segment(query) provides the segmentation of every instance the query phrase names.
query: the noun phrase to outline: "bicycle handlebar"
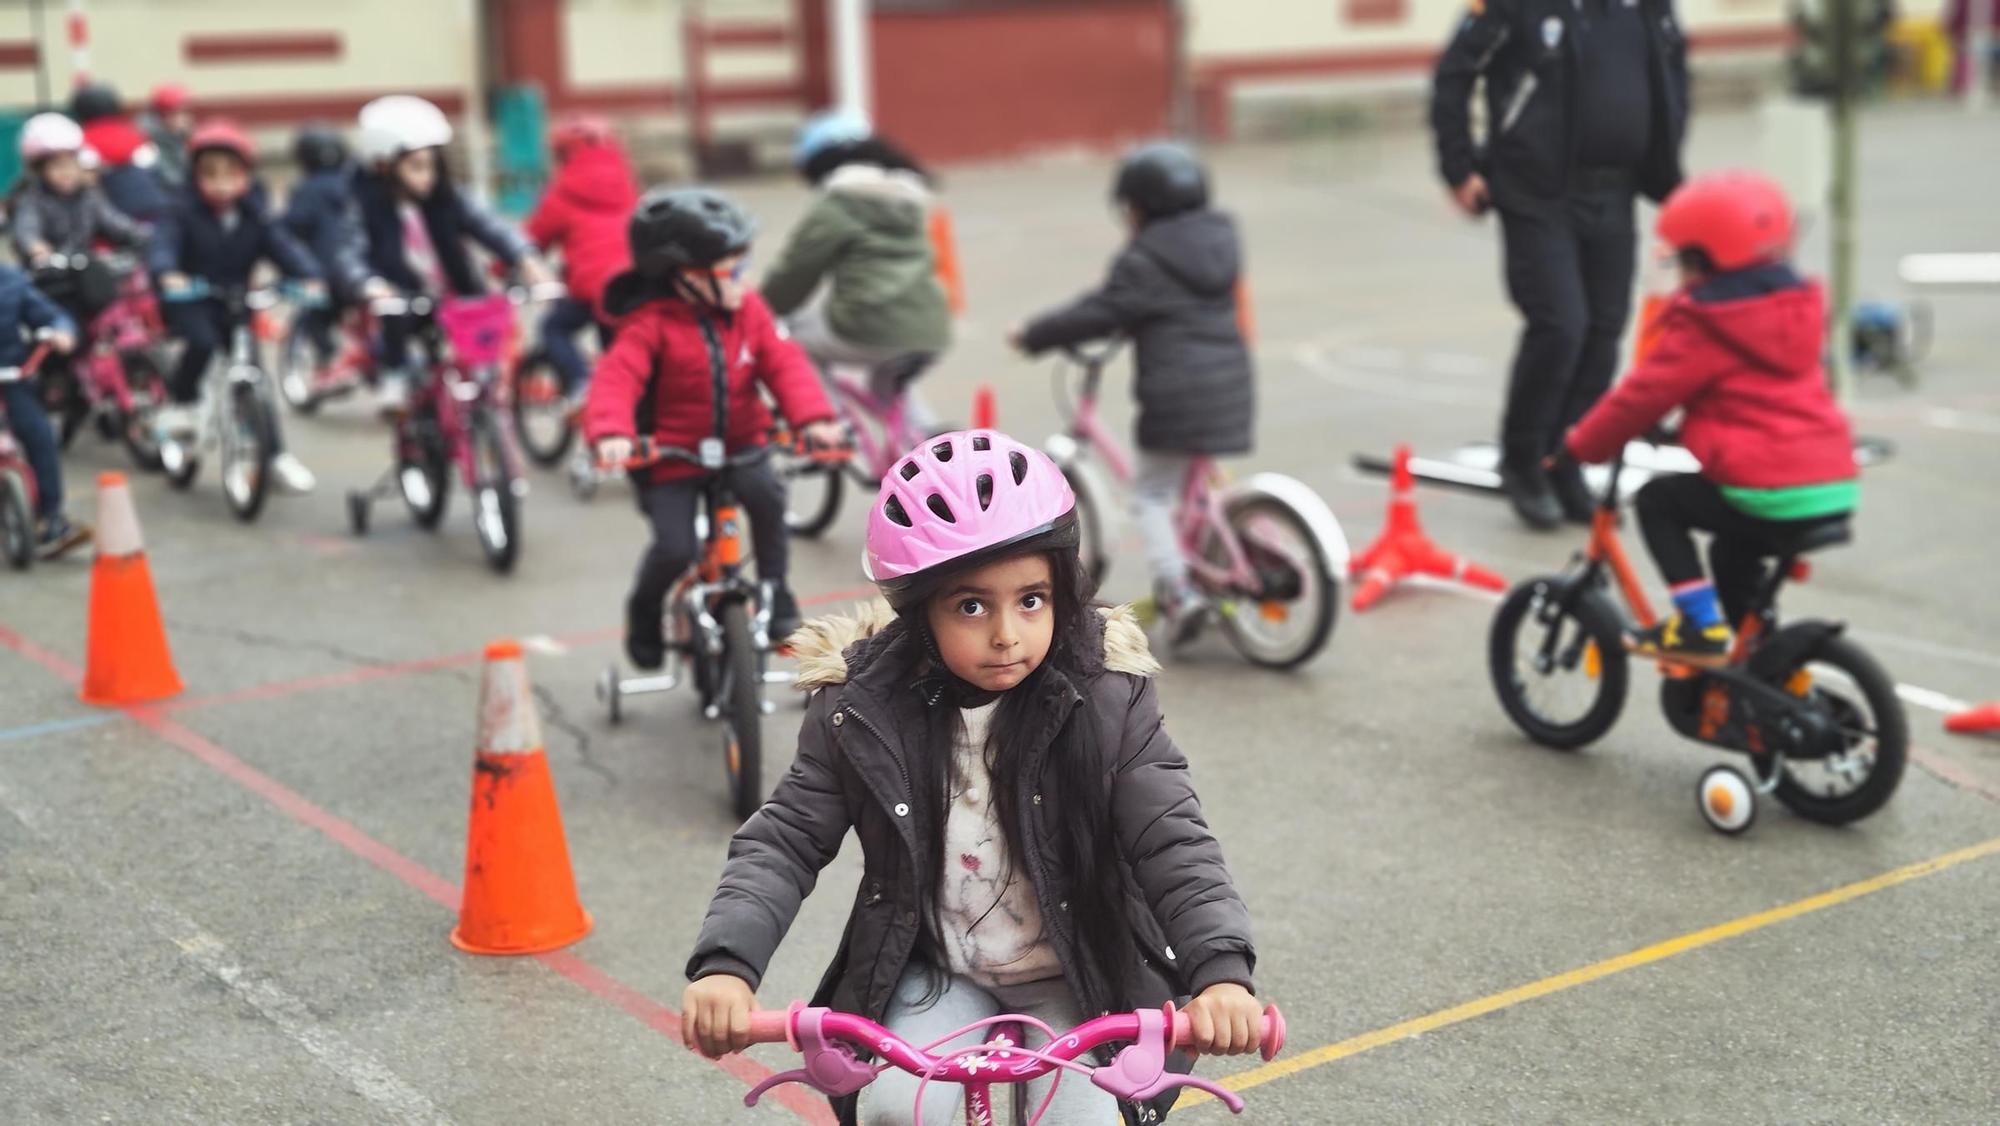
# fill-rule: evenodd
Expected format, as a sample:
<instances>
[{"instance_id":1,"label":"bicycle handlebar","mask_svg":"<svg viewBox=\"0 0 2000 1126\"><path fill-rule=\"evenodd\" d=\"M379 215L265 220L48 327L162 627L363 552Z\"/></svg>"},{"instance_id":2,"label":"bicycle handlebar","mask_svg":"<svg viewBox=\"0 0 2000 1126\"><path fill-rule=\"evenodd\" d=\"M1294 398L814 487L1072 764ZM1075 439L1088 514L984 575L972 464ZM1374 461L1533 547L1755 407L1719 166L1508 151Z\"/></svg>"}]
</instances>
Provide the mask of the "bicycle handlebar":
<instances>
[{"instance_id":1,"label":"bicycle handlebar","mask_svg":"<svg viewBox=\"0 0 2000 1126\"><path fill-rule=\"evenodd\" d=\"M599 461L599 468L605 470L637 470L668 461L679 461L713 471L753 464L768 457L772 451L770 446L757 446L730 454L704 456L703 451L658 444L651 437L635 440L633 455L618 462ZM845 462L853 455L853 446L825 447L801 437L794 444L795 452L823 463Z\"/></svg>"},{"instance_id":2,"label":"bicycle handlebar","mask_svg":"<svg viewBox=\"0 0 2000 1126\"><path fill-rule=\"evenodd\" d=\"M1235 1093L1209 1080L1165 1070L1168 1052L1187 1045L1191 1022L1172 1005L1101 1017L1055 1037L1037 1050L1000 1042L932 1055L865 1017L795 1003L786 1010L753 1012L749 1020L752 1043L786 1043L804 1057L804 1068L768 1077L744 1098L752 1106L767 1089L788 1082L801 1082L833 1098L850 1094L871 1083L880 1068L858 1060L855 1048L876 1055L887 1065L931 1081L963 1083L1022 1082L1046 1075L1111 1042L1130 1042L1108 1065L1088 1070L1094 1084L1129 1102L1149 1099L1176 1085L1204 1089L1238 1113L1244 1105ZM1266 1006L1260 1038L1260 1052L1267 1062L1283 1049L1286 1022L1276 1005ZM981 1024L1004 1023L1011 1018L995 1017Z\"/></svg>"},{"instance_id":3,"label":"bicycle handlebar","mask_svg":"<svg viewBox=\"0 0 2000 1126\"><path fill-rule=\"evenodd\" d=\"M1115 335L1090 342L1066 345L1061 348L1062 353L1071 361L1088 369L1103 368L1122 351L1126 341L1124 337Z\"/></svg>"},{"instance_id":4,"label":"bicycle handlebar","mask_svg":"<svg viewBox=\"0 0 2000 1126\"><path fill-rule=\"evenodd\" d=\"M399 295L367 299L368 308L377 316L427 316L435 311L441 302L458 299L453 297L433 297L426 295ZM503 292L511 303L519 305L557 300L568 295L568 288L558 281L530 285L514 285L506 287Z\"/></svg>"}]
</instances>

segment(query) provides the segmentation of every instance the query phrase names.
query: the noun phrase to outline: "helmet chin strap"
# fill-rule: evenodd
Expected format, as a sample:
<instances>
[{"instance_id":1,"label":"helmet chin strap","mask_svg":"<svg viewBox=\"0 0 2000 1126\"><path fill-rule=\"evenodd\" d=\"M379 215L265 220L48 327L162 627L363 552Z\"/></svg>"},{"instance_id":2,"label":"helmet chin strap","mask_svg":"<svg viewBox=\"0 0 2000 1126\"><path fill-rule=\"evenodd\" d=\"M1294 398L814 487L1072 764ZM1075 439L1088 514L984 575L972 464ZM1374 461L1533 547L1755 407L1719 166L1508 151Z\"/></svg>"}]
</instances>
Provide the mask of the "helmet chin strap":
<instances>
[{"instance_id":1,"label":"helmet chin strap","mask_svg":"<svg viewBox=\"0 0 2000 1126\"><path fill-rule=\"evenodd\" d=\"M933 666L929 674L923 677L926 704L934 705L947 697L958 708L973 708L983 706L997 699L1002 693L982 689L958 676L945 661L929 627L924 608L919 605L902 611L901 615L909 629L918 637L925 653Z\"/></svg>"},{"instance_id":2,"label":"helmet chin strap","mask_svg":"<svg viewBox=\"0 0 2000 1126\"><path fill-rule=\"evenodd\" d=\"M721 283L711 274L705 276L705 286L697 286L689 282L684 274L677 271L672 275L672 284L677 295L694 302L705 305L719 312L726 313L730 311L725 304Z\"/></svg>"}]
</instances>

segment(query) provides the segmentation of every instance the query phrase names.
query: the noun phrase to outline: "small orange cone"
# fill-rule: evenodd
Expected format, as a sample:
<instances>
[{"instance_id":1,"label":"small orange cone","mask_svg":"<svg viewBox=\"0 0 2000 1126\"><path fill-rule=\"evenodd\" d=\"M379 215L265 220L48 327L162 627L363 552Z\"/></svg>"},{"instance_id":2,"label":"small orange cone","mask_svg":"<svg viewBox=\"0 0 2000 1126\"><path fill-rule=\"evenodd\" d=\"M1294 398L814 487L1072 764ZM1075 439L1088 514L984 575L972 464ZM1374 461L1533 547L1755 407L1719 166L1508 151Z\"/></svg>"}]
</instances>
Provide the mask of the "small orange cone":
<instances>
[{"instance_id":1,"label":"small orange cone","mask_svg":"<svg viewBox=\"0 0 2000 1126\"><path fill-rule=\"evenodd\" d=\"M466 867L459 921L449 937L456 947L474 954L536 954L570 944L589 932L593 920L579 905L556 798L520 645L510 640L488 645L479 712L480 727L473 779Z\"/></svg>"},{"instance_id":2,"label":"small orange cone","mask_svg":"<svg viewBox=\"0 0 2000 1126\"><path fill-rule=\"evenodd\" d=\"M970 429L981 430L989 430L997 427L997 408L995 394L991 385L982 383L976 386Z\"/></svg>"},{"instance_id":3,"label":"small orange cone","mask_svg":"<svg viewBox=\"0 0 2000 1126\"><path fill-rule=\"evenodd\" d=\"M1987 703L1948 716L1945 722L1946 731L1958 734L1983 734L2000 732L2000 703Z\"/></svg>"},{"instance_id":4,"label":"small orange cone","mask_svg":"<svg viewBox=\"0 0 2000 1126\"><path fill-rule=\"evenodd\" d=\"M184 687L174 668L153 585L129 485L122 473L106 472L99 475L96 544L89 608L85 672L79 698L92 705L124 706L166 699L180 693Z\"/></svg>"},{"instance_id":5,"label":"small orange cone","mask_svg":"<svg viewBox=\"0 0 2000 1126\"><path fill-rule=\"evenodd\" d=\"M945 293L949 310L953 316L961 316L966 312L967 302L963 276L952 219L948 210L941 206L934 206L930 214L928 236L932 248L937 279Z\"/></svg>"},{"instance_id":6,"label":"small orange cone","mask_svg":"<svg viewBox=\"0 0 2000 1126\"><path fill-rule=\"evenodd\" d=\"M1407 444L1396 448L1393 466L1391 501L1386 525L1374 543L1353 560L1350 573L1361 577L1351 601L1356 612L1368 610L1399 581L1416 574L1454 580L1471 586L1496 591L1504 591L1507 583L1500 576L1441 549L1424 534L1417 516Z\"/></svg>"}]
</instances>

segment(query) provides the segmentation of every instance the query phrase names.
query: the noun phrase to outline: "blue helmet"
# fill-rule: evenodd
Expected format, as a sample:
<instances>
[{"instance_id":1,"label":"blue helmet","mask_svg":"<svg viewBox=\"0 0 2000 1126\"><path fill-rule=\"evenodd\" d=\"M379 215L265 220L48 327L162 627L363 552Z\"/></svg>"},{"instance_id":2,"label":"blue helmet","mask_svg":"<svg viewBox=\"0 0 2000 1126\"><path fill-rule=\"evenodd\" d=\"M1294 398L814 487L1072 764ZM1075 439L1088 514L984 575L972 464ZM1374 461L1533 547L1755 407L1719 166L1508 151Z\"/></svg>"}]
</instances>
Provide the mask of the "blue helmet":
<instances>
[{"instance_id":1,"label":"blue helmet","mask_svg":"<svg viewBox=\"0 0 2000 1126\"><path fill-rule=\"evenodd\" d=\"M812 116L801 126L793 151L794 164L801 167L821 153L834 146L865 139L872 135L873 129L867 118L857 113L844 110L826 110Z\"/></svg>"}]
</instances>

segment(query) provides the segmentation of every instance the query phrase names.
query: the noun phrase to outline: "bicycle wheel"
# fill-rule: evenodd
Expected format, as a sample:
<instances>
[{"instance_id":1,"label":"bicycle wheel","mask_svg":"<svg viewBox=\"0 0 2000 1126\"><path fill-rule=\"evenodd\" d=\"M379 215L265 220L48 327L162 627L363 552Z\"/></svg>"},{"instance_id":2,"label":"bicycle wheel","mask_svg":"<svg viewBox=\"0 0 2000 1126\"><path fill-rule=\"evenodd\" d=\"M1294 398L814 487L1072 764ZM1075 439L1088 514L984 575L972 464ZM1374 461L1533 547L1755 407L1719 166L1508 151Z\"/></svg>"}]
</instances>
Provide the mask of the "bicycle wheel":
<instances>
[{"instance_id":1,"label":"bicycle wheel","mask_svg":"<svg viewBox=\"0 0 2000 1126\"><path fill-rule=\"evenodd\" d=\"M84 422L92 415L91 403L82 385L82 377L68 357L56 357L54 363L45 363L41 372L44 404L55 421L59 448L66 453Z\"/></svg>"},{"instance_id":2,"label":"bicycle wheel","mask_svg":"<svg viewBox=\"0 0 2000 1126\"><path fill-rule=\"evenodd\" d=\"M1908 750L1907 721L1892 679L1866 651L1844 637L1825 640L1813 655L1788 672L1782 682L1833 719L1843 732L1843 750L1819 759L1786 758L1774 792L1779 800L1800 817L1826 824L1844 824L1866 817L1881 808L1894 793L1906 766Z\"/></svg>"},{"instance_id":3,"label":"bicycle wheel","mask_svg":"<svg viewBox=\"0 0 2000 1126\"><path fill-rule=\"evenodd\" d=\"M1289 670L1311 659L1326 645L1336 621L1339 593L1326 548L1295 509L1273 496L1250 496L1232 505L1227 515L1229 527L1257 578L1257 589L1250 591L1211 591L1226 635L1241 655L1261 667ZM1219 563L1226 561L1216 544L1211 546L1212 558Z\"/></svg>"},{"instance_id":4,"label":"bicycle wheel","mask_svg":"<svg viewBox=\"0 0 2000 1126\"><path fill-rule=\"evenodd\" d=\"M1617 611L1597 592L1581 592L1563 604L1561 579L1545 575L1517 586L1504 600L1494 618L1489 637L1489 670L1495 691L1507 715L1530 739L1552 749L1577 749L1601 737L1614 725L1625 704L1630 665Z\"/></svg>"},{"instance_id":5,"label":"bicycle wheel","mask_svg":"<svg viewBox=\"0 0 2000 1126\"><path fill-rule=\"evenodd\" d=\"M576 430L571 421L569 406L552 363L544 351L537 349L524 355L514 369L510 408L512 425L522 448L536 464L545 468L554 468L560 465L573 444Z\"/></svg>"},{"instance_id":6,"label":"bicycle wheel","mask_svg":"<svg viewBox=\"0 0 2000 1126\"><path fill-rule=\"evenodd\" d=\"M784 449L774 449L773 464L786 492L785 524L792 534L807 538L817 538L829 528L837 516L841 503L845 477L840 467L819 463Z\"/></svg>"},{"instance_id":7,"label":"bicycle wheel","mask_svg":"<svg viewBox=\"0 0 2000 1126\"><path fill-rule=\"evenodd\" d=\"M473 416L469 434L474 461L474 515L475 529L489 566L498 573L508 573L517 561L520 543L519 498L516 491L517 478L497 422L490 411L481 410Z\"/></svg>"},{"instance_id":8,"label":"bicycle wheel","mask_svg":"<svg viewBox=\"0 0 2000 1126\"><path fill-rule=\"evenodd\" d=\"M446 511L450 490L450 462L434 413L426 410L407 418L398 428L398 462L397 477L399 489L414 522L423 530L434 531L440 524Z\"/></svg>"},{"instance_id":9,"label":"bicycle wheel","mask_svg":"<svg viewBox=\"0 0 2000 1126\"><path fill-rule=\"evenodd\" d=\"M1073 463L1061 467L1076 499L1079 563L1090 581L1093 591L1101 585L1108 569L1106 513L1110 512L1108 491L1099 484L1096 474L1080 463Z\"/></svg>"},{"instance_id":10,"label":"bicycle wheel","mask_svg":"<svg viewBox=\"0 0 2000 1126\"><path fill-rule=\"evenodd\" d=\"M321 401L315 390L315 352L305 325L306 317L302 312L293 318L285 337L279 344L275 375L280 394L291 408L305 415L316 413Z\"/></svg>"},{"instance_id":11,"label":"bicycle wheel","mask_svg":"<svg viewBox=\"0 0 2000 1126\"><path fill-rule=\"evenodd\" d=\"M256 520L268 496L271 478L271 464L276 452L276 425L269 402L259 392L255 382L233 382L218 408L221 480L225 499L233 515L242 523Z\"/></svg>"},{"instance_id":12,"label":"bicycle wheel","mask_svg":"<svg viewBox=\"0 0 2000 1126\"><path fill-rule=\"evenodd\" d=\"M721 621L724 633L724 677L725 759L734 813L739 822L747 819L761 807L764 797L761 775L761 676L759 654L752 641L746 603L735 600L724 606Z\"/></svg>"},{"instance_id":13,"label":"bicycle wheel","mask_svg":"<svg viewBox=\"0 0 2000 1126\"><path fill-rule=\"evenodd\" d=\"M17 470L0 471L0 545L10 566L18 571L32 568L36 553L35 524L25 482Z\"/></svg>"},{"instance_id":14,"label":"bicycle wheel","mask_svg":"<svg viewBox=\"0 0 2000 1126\"><path fill-rule=\"evenodd\" d=\"M151 354L139 351L119 354L132 407L121 418L121 438L129 456L140 471L153 472L161 469L161 454L153 416L167 398L164 377Z\"/></svg>"}]
</instances>

